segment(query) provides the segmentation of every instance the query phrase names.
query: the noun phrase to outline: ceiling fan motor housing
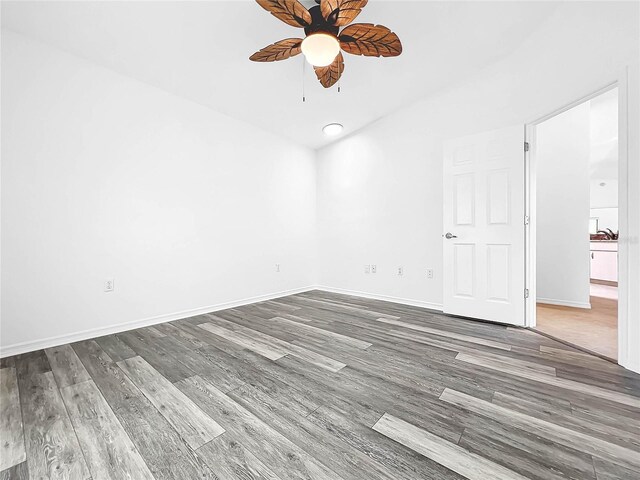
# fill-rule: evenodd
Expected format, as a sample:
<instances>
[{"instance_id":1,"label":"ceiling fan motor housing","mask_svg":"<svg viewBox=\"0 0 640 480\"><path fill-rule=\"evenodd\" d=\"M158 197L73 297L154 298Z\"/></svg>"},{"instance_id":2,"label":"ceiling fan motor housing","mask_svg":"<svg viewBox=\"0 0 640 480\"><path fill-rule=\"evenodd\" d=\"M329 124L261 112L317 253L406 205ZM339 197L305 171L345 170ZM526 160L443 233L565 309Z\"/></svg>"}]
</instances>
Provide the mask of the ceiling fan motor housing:
<instances>
[{"instance_id":1,"label":"ceiling fan motor housing","mask_svg":"<svg viewBox=\"0 0 640 480\"><path fill-rule=\"evenodd\" d=\"M320 6L315 6L309 9L312 19L312 24L304 28L304 30L307 36L316 33L322 32L337 36L339 32L339 27L332 25L335 21L334 15L337 15L337 11L330 15L327 20L324 19L321 12Z\"/></svg>"}]
</instances>

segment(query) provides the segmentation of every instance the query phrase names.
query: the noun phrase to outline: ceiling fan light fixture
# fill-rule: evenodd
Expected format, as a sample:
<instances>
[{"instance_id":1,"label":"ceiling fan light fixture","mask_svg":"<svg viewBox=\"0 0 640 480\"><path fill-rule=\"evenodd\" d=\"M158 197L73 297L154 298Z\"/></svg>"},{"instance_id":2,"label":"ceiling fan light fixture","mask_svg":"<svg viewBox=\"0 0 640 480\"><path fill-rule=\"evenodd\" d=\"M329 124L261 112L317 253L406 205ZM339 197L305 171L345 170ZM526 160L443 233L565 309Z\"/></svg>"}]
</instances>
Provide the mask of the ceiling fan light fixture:
<instances>
[{"instance_id":1,"label":"ceiling fan light fixture","mask_svg":"<svg viewBox=\"0 0 640 480\"><path fill-rule=\"evenodd\" d=\"M340 43L335 36L327 33L315 33L308 36L302 41L301 50L309 63L315 67L325 67L331 65L340 51Z\"/></svg>"},{"instance_id":2,"label":"ceiling fan light fixture","mask_svg":"<svg viewBox=\"0 0 640 480\"><path fill-rule=\"evenodd\" d=\"M255 0L260 6L287 25L303 29L306 38L288 38L278 41L259 50L248 58L253 62L276 62L304 54L306 61L312 65L317 78L324 88L329 88L338 83L345 68L342 50L348 54L375 57L394 57L402 54L402 45L397 35L385 26L371 23L352 23L367 4L369 0L315 0L316 5L308 8L299 0Z\"/></svg>"},{"instance_id":3,"label":"ceiling fan light fixture","mask_svg":"<svg viewBox=\"0 0 640 480\"><path fill-rule=\"evenodd\" d=\"M323 131L325 135L329 136L333 136L337 135L341 133L343 129L343 125L338 123L331 123L323 127Z\"/></svg>"}]
</instances>

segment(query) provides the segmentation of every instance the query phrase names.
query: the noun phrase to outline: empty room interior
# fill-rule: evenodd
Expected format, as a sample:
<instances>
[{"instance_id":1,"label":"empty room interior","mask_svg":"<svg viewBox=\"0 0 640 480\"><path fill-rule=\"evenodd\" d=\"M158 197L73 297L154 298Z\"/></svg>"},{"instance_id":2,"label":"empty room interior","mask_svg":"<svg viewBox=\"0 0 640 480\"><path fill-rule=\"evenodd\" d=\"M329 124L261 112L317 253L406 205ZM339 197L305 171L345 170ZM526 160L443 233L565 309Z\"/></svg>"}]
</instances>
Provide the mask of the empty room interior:
<instances>
[{"instance_id":1,"label":"empty room interior","mask_svg":"<svg viewBox=\"0 0 640 480\"><path fill-rule=\"evenodd\" d=\"M640 1L393 1L387 0L1 1L0 100L0 480L42 479L397 480L609 480L640 477Z\"/></svg>"}]
</instances>

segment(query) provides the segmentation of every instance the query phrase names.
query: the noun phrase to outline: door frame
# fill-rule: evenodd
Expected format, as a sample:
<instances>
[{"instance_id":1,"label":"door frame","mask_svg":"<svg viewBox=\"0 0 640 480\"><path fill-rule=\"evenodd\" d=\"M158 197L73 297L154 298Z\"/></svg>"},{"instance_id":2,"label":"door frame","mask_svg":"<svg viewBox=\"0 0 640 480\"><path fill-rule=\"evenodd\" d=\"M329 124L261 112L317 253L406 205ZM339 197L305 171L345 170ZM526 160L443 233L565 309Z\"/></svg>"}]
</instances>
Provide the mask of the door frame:
<instances>
[{"instance_id":1,"label":"door frame","mask_svg":"<svg viewBox=\"0 0 640 480\"><path fill-rule=\"evenodd\" d=\"M628 191L629 187L628 167L627 134L628 125L627 118L628 99L627 84L627 69L618 79L544 116L526 123L525 132L525 140L530 147L525 153L525 283L528 295L525 301L525 326L533 329L536 325L536 300L537 296L536 279L536 262L537 256L536 233L537 229L536 200L536 127L541 123L604 93L618 87L618 143L619 147L618 170L618 213L619 231L623 240L628 235L629 229ZM628 355L627 342L629 336L627 320L628 278L629 259L627 241L619 241L618 246L618 363L625 364Z\"/></svg>"}]
</instances>

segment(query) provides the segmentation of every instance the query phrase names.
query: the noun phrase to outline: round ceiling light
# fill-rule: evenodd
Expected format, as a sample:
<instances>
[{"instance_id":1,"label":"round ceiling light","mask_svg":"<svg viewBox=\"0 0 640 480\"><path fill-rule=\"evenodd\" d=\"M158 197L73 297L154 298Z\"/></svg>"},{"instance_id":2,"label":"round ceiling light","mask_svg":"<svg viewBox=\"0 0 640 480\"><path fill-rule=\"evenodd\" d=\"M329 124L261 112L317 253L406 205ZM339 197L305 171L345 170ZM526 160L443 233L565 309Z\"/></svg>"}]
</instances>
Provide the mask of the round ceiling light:
<instances>
[{"instance_id":1,"label":"round ceiling light","mask_svg":"<svg viewBox=\"0 0 640 480\"><path fill-rule=\"evenodd\" d=\"M325 33L316 33L308 36L302 41L301 50L310 64L317 67L325 67L329 65L333 62L340 51L340 44L338 40L335 36Z\"/></svg>"},{"instance_id":2,"label":"round ceiling light","mask_svg":"<svg viewBox=\"0 0 640 480\"><path fill-rule=\"evenodd\" d=\"M342 125L338 123L332 123L323 127L323 129L322 129L325 134L329 136L333 136L337 135L341 133L343 129L343 125Z\"/></svg>"}]
</instances>

